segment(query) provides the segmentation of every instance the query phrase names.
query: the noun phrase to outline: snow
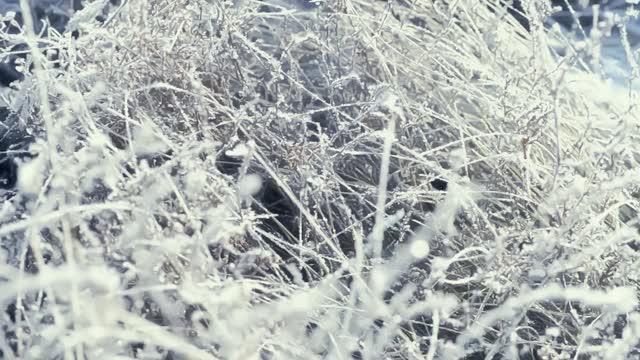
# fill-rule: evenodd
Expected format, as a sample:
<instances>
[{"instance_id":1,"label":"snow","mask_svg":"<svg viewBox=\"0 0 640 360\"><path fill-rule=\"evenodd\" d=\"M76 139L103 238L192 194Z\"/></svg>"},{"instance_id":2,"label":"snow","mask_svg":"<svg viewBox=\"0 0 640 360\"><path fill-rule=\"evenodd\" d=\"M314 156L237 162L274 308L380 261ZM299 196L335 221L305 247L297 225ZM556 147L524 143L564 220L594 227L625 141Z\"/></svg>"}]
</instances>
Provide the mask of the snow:
<instances>
[{"instance_id":1,"label":"snow","mask_svg":"<svg viewBox=\"0 0 640 360\"><path fill-rule=\"evenodd\" d=\"M259 175L255 174L248 174L241 179L238 184L238 192L241 197L250 197L256 194L260 191L262 184L262 179Z\"/></svg>"},{"instance_id":2,"label":"snow","mask_svg":"<svg viewBox=\"0 0 640 360\"><path fill-rule=\"evenodd\" d=\"M240 143L230 150L228 150L224 153L228 156L238 158L243 158L249 155L250 153L250 146L244 143Z\"/></svg>"},{"instance_id":3,"label":"snow","mask_svg":"<svg viewBox=\"0 0 640 360\"><path fill-rule=\"evenodd\" d=\"M41 192L45 181L46 174L48 173L47 164L47 160L45 156L41 154L32 159L19 164L17 188L22 192L26 194L37 194Z\"/></svg>"},{"instance_id":4,"label":"snow","mask_svg":"<svg viewBox=\"0 0 640 360\"><path fill-rule=\"evenodd\" d=\"M421 239L415 239L417 240L413 240L410 246L410 252L413 257L417 259L421 259L426 257L429 253L429 245L428 241Z\"/></svg>"},{"instance_id":5,"label":"snow","mask_svg":"<svg viewBox=\"0 0 640 360\"><path fill-rule=\"evenodd\" d=\"M582 35L550 24L547 2L530 1L529 16L543 24L532 23L528 32L496 1L419 2L272 0L217 4L196 0L183 7L169 0L127 1L101 25L92 19L108 4L102 0L88 2L69 27L81 29L78 37L51 31L38 43L61 51L57 59L24 54L25 80L2 94L2 102L16 111L6 139L30 134L29 147L2 145L1 152L19 164L17 187L0 193L0 309L21 301L19 320L0 317L0 328L25 340L14 358L132 358L134 343L145 343L137 358L234 359L423 359L479 357L517 359L526 347L551 358L627 358L640 339L637 284L638 280L640 132L637 119L638 93L624 85L633 68L619 65L637 55L633 25L627 53L607 54L609 42L633 13L625 3L611 15L607 7L580 9L598 15L597 28ZM24 34L2 35L9 45L26 41ZM11 348L9 336L0 339L2 352ZM434 178L448 184L434 190Z\"/></svg>"},{"instance_id":6,"label":"snow","mask_svg":"<svg viewBox=\"0 0 640 360\"><path fill-rule=\"evenodd\" d=\"M169 149L160 136L156 132L151 123L147 122L134 128L133 137L133 146L137 155L153 155L167 151Z\"/></svg>"}]
</instances>

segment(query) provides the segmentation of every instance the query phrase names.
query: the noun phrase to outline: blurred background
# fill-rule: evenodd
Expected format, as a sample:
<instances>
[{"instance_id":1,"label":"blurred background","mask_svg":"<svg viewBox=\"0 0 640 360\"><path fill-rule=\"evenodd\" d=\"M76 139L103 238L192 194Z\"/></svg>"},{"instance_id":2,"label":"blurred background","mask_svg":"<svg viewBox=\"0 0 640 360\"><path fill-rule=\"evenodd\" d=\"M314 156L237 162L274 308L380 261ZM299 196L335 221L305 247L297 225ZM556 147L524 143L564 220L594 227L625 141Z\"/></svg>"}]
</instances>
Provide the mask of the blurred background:
<instances>
[{"instance_id":1,"label":"blurred background","mask_svg":"<svg viewBox=\"0 0 640 360\"><path fill-rule=\"evenodd\" d=\"M640 21L635 15L640 0L550 0L550 4L554 9L553 15L548 18L545 25L550 27L557 23L563 34L577 44L588 47L586 63L591 65L591 70L611 79L618 84L627 86L632 69L629 58L624 50L619 23L625 23L630 49L634 53L633 61L637 62L638 57L635 53L640 44ZM62 33L66 23L73 12L81 8L81 0L28 0L32 5L34 15L40 19L47 19L53 28ZM20 74L14 71L12 64L14 57L6 54L2 55L2 40L0 40L0 85L7 86L13 81L20 78ZM494 0L510 7L509 12L528 31L530 24L522 6L535 2L519 0ZM19 0L0 0L0 14L11 12L17 13L16 20L21 21ZM290 4L301 9L309 10L309 0L278 0L278 4ZM411 0L393 0L402 4L411 3ZM42 23L36 22L38 28L42 28ZM561 55L563 49L558 49Z\"/></svg>"},{"instance_id":2,"label":"blurred background","mask_svg":"<svg viewBox=\"0 0 640 360\"><path fill-rule=\"evenodd\" d=\"M612 79L617 85L629 86L629 78L632 74L632 62L637 65L639 56L637 52L640 44L640 20L637 13L639 7L636 0L585 0L579 1L553 0L553 5L563 9L553 15L551 21L559 24L563 32L574 39L576 43L580 42L591 49L587 50L594 54L588 59L593 71ZM626 36L633 58L628 57L623 44L621 23L625 26ZM640 89L636 80L630 85L635 89ZM572 7L573 11L569 8L568 4Z\"/></svg>"}]
</instances>

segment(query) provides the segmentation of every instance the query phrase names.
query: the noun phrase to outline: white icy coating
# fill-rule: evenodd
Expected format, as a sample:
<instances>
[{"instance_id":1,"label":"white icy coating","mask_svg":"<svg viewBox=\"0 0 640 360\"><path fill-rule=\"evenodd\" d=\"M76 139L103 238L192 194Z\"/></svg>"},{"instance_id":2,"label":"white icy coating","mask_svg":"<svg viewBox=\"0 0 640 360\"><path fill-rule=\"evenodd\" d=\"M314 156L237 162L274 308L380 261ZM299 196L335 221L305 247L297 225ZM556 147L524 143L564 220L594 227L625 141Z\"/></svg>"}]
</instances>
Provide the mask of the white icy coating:
<instances>
[{"instance_id":1,"label":"white icy coating","mask_svg":"<svg viewBox=\"0 0 640 360\"><path fill-rule=\"evenodd\" d=\"M40 40L42 48L60 49L58 61L34 51L24 62L35 66L7 100L24 130L37 139L26 154L10 153L18 159L18 185L4 194L0 214L0 351L10 353L14 334L20 339L16 359L352 359L365 359L564 358L624 359L630 357L639 340L638 291L640 129L637 116L638 94L606 79L606 60L599 44L626 19L599 13L606 24L580 37L560 36L544 26L552 12L547 1L530 0L526 10L533 24L529 33L492 0L393 2L361 0L289 1L214 1L128 0L107 26L88 21L104 2L91 2L74 20L82 34L76 39L67 34ZM633 58L635 44L630 44L623 59ZM634 76L632 63L621 78Z\"/></svg>"}]
</instances>

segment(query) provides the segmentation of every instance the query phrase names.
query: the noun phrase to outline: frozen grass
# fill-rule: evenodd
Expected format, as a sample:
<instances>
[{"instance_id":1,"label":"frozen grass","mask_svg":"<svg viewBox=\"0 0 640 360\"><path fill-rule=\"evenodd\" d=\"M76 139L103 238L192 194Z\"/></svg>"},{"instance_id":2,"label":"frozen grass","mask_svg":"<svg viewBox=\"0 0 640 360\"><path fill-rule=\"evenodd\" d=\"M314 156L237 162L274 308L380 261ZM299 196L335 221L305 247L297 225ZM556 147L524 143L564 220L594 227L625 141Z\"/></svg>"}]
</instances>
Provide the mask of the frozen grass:
<instances>
[{"instance_id":1,"label":"frozen grass","mask_svg":"<svg viewBox=\"0 0 640 360\"><path fill-rule=\"evenodd\" d=\"M16 190L0 208L2 250L0 265L0 305L7 310L1 322L0 349L6 359L617 359L632 358L640 337L640 317L637 312L639 134L636 93L613 89L590 70L591 42L578 46L541 25L551 9L545 1L530 1L531 33L524 30L493 0L394 2L363 0L310 1L126 0L112 8L102 25L94 20L107 2L90 2L68 25L81 36L49 31L45 39L28 30L2 39L29 44L33 71L6 97L24 132L36 138L20 162Z\"/></svg>"}]
</instances>

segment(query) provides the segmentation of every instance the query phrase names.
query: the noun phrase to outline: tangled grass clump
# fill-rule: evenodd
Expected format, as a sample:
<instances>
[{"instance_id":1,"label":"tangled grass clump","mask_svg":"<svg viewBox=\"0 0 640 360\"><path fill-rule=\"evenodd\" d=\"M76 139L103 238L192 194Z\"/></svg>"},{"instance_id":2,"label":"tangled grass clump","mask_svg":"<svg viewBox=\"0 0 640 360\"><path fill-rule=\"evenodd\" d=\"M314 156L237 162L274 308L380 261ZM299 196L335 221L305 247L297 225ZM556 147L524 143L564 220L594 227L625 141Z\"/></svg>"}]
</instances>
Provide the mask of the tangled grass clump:
<instances>
[{"instance_id":1,"label":"tangled grass clump","mask_svg":"<svg viewBox=\"0 0 640 360\"><path fill-rule=\"evenodd\" d=\"M553 11L546 0L528 2L529 31L522 27L499 1L242 0L125 0L118 5L99 0L84 5L61 32L50 30L46 38L35 34L27 21L19 34L1 34L7 47L22 41L29 45L21 81L3 98L12 115L5 134L27 134L34 139L24 151L4 151L18 173L15 186L7 186L0 212L0 303L5 309L0 350L6 359L490 359L619 359L635 356L640 320L637 310L638 213L639 135L636 92L610 88L587 62L593 47L578 48L543 24Z\"/></svg>"}]
</instances>

